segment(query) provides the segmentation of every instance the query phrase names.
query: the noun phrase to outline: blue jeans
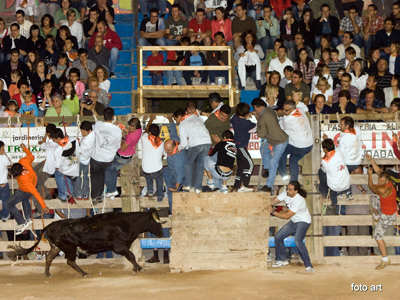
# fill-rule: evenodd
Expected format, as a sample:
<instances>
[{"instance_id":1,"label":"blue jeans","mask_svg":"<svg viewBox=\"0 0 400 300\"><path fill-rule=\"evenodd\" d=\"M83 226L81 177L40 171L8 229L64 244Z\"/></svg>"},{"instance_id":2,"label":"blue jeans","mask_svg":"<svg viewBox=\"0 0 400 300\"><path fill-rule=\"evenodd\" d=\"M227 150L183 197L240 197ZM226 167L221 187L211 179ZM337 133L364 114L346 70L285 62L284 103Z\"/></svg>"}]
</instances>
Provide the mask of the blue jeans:
<instances>
[{"instance_id":1,"label":"blue jeans","mask_svg":"<svg viewBox=\"0 0 400 300\"><path fill-rule=\"evenodd\" d=\"M0 52L0 64L3 64L5 60L5 56L4 52Z\"/></svg>"},{"instance_id":2,"label":"blue jeans","mask_svg":"<svg viewBox=\"0 0 400 300\"><path fill-rule=\"evenodd\" d=\"M113 47L110 52L109 64L110 72L113 73L114 73L116 68L117 62L119 58L119 49L115 47Z\"/></svg>"},{"instance_id":3,"label":"blue jeans","mask_svg":"<svg viewBox=\"0 0 400 300\"><path fill-rule=\"evenodd\" d=\"M105 184L107 187L107 192L110 193L115 192L117 189L117 174L120 169L131 161L131 158L127 159L122 158L116 155L115 155L114 159L111 165L106 169L105 174Z\"/></svg>"},{"instance_id":4,"label":"blue jeans","mask_svg":"<svg viewBox=\"0 0 400 300\"><path fill-rule=\"evenodd\" d=\"M163 74L161 73L157 73L153 72L155 73L150 73L152 80L152 85L163 85Z\"/></svg>"},{"instance_id":5,"label":"blue jeans","mask_svg":"<svg viewBox=\"0 0 400 300\"><path fill-rule=\"evenodd\" d=\"M400 247L395 247L395 253L396 255L400 255ZM398 232L400 235L400 229L394 228L394 234L396 237Z\"/></svg>"},{"instance_id":6,"label":"blue jeans","mask_svg":"<svg viewBox=\"0 0 400 300\"><path fill-rule=\"evenodd\" d=\"M324 236L339 236L341 232L341 226L323 226L323 232ZM327 256L340 256L339 247L325 247L324 251L324 255Z\"/></svg>"},{"instance_id":7,"label":"blue jeans","mask_svg":"<svg viewBox=\"0 0 400 300\"><path fill-rule=\"evenodd\" d=\"M88 0L81 0L78 2L71 2L71 5L70 6L78 10L79 14L81 12L79 11L83 8L87 9L88 6L87 1Z\"/></svg>"},{"instance_id":8,"label":"blue jeans","mask_svg":"<svg viewBox=\"0 0 400 300\"><path fill-rule=\"evenodd\" d=\"M215 83L215 78L218 77L224 77L225 79L225 84L227 85L229 84L228 79L228 71L209 71L209 73L208 74L210 83Z\"/></svg>"},{"instance_id":9,"label":"blue jeans","mask_svg":"<svg viewBox=\"0 0 400 300\"><path fill-rule=\"evenodd\" d=\"M273 47L274 43L277 38L276 36L269 36L271 37L266 36L261 38L260 38L257 43L260 45L264 52L264 54L265 54L263 59L265 59L267 51L267 49L274 49Z\"/></svg>"},{"instance_id":10,"label":"blue jeans","mask_svg":"<svg viewBox=\"0 0 400 300\"><path fill-rule=\"evenodd\" d=\"M375 35L373 36L370 35L368 39L369 40L365 40L364 38L364 47L365 57L368 57L370 49L371 49L375 39Z\"/></svg>"},{"instance_id":11,"label":"blue jeans","mask_svg":"<svg viewBox=\"0 0 400 300\"><path fill-rule=\"evenodd\" d=\"M78 176L76 185L77 187L75 191L74 190L76 197L81 198L82 196L86 196L88 197L90 192L89 185L89 179L88 174L89 168L89 164L85 165L81 163L80 164L80 176Z\"/></svg>"},{"instance_id":12,"label":"blue jeans","mask_svg":"<svg viewBox=\"0 0 400 300\"><path fill-rule=\"evenodd\" d=\"M361 49L363 45L363 37L362 39L361 35L357 34L353 34L354 36L352 43L356 45ZM343 35L339 36L339 40L341 44L342 43Z\"/></svg>"},{"instance_id":13,"label":"blue jeans","mask_svg":"<svg viewBox=\"0 0 400 300\"><path fill-rule=\"evenodd\" d=\"M10 192L9 185L7 182L2 188L0 185L0 198L2 201L2 215L1 213L2 219L6 219L9 215L9 211L8 211L6 203L7 201L10 197Z\"/></svg>"},{"instance_id":14,"label":"blue jeans","mask_svg":"<svg viewBox=\"0 0 400 300\"><path fill-rule=\"evenodd\" d=\"M319 192L325 197L327 196L329 189L330 191L330 195L332 206L336 206L337 204L337 197L339 194L346 193L351 191L351 187L348 188L341 191L335 191L329 188L327 182L327 176L325 172L321 169L319 169L318 174L320 183L319 184Z\"/></svg>"},{"instance_id":15,"label":"blue jeans","mask_svg":"<svg viewBox=\"0 0 400 300\"><path fill-rule=\"evenodd\" d=\"M56 169L54 176L56 181L58 192L58 197L62 200L67 200L69 196L68 197L69 193L74 197L80 196L82 195L76 195L75 196L74 191L76 188L79 192L79 188L77 188L78 182L78 178L73 178L69 176L66 176ZM69 188L69 192L68 191Z\"/></svg>"},{"instance_id":16,"label":"blue jeans","mask_svg":"<svg viewBox=\"0 0 400 300\"><path fill-rule=\"evenodd\" d=\"M293 48L294 48L295 45L294 40L284 40L284 45L287 49L289 51Z\"/></svg>"},{"instance_id":17,"label":"blue jeans","mask_svg":"<svg viewBox=\"0 0 400 300\"><path fill-rule=\"evenodd\" d=\"M174 46L179 44L179 41L174 39L170 40L171 39L165 39L165 46Z\"/></svg>"},{"instance_id":18,"label":"blue jeans","mask_svg":"<svg viewBox=\"0 0 400 300\"><path fill-rule=\"evenodd\" d=\"M152 44L147 41L147 39L139 37L139 46L153 46ZM165 46L165 39L163 38L157 38L156 40L156 44L159 46ZM147 57L150 55L151 55L151 51L143 51L143 60L144 62L147 61Z\"/></svg>"},{"instance_id":19,"label":"blue jeans","mask_svg":"<svg viewBox=\"0 0 400 300\"><path fill-rule=\"evenodd\" d=\"M257 17L263 16L263 12L261 9L260 13L257 13L255 10L251 9L248 12L248 16L253 18L257 23Z\"/></svg>"},{"instance_id":20,"label":"blue jeans","mask_svg":"<svg viewBox=\"0 0 400 300\"><path fill-rule=\"evenodd\" d=\"M18 224L19 225L24 224L26 220L30 220L32 215L31 213L32 209L28 199L33 195L20 190L16 190L14 194L7 200L6 204L9 212L15 219ZM16 204L20 203L21 202L22 202L22 206L25 217L25 220L23 217L17 208L16 209Z\"/></svg>"},{"instance_id":21,"label":"blue jeans","mask_svg":"<svg viewBox=\"0 0 400 300\"><path fill-rule=\"evenodd\" d=\"M204 168L204 158L207 156L211 146L211 144L203 144L194 147L190 147L187 151L187 161L185 167L185 186L190 187L192 186L192 173L193 163L197 162L196 163L196 169L194 183L195 181L195 189L202 190L202 184Z\"/></svg>"},{"instance_id":22,"label":"blue jeans","mask_svg":"<svg viewBox=\"0 0 400 300\"><path fill-rule=\"evenodd\" d=\"M105 258L113 258L113 251L106 251L106 252L102 252L97 254L96 258L100 258L98 259L104 258L103 255L104 253L106 254Z\"/></svg>"},{"instance_id":23,"label":"blue jeans","mask_svg":"<svg viewBox=\"0 0 400 300\"><path fill-rule=\"evenodd\" d=\"M290 181L297 181L298 179L299 168L298 161L311 151L313 146L312 146L305 148L299 148L295 147L292 145L288 144L285 150L280 159L279 164L279 173L282 177L287 175L286 165L287 157L290 153L289 163L290 179Z\"/></svg>"},{"instance_id":24,"label":"blue jeans","mask_svg":"<svg viewBox=\"0 0 400 300\"><path fill-rule=\"evenodd\" d=\"M148 193L153 193L153 180L157 181L156 182L157 194L157 201L161 202L164 196L163 187L163 169L162 169L158 172L155 173L157 174L147 175L147 174L143 172L143 174L144 178L145 176Z\"/></svg>"},{"instance_id":25,"label":"blue jeans","mask_svg":"<svg viewBox=\"0 0 400 300\"><path fill-rule=\"evenodd\" d=\"M258 80L256 79L257 77L256 69L254 68L255 69L250 72L247 72L246 70L246 80L247 78L247 77L251 77L256 86L256 89L259 90L261 89L261 80ZM239 81L239 88L240 90L244 90L244 86L243 88L239 75L238 77Z\"/></svg>"},{"instance_id":26,"label":"blue jeans","mask_svg":"<svg viewBox=\"0 0 400 300\"><path fill-rule=\"evenodd\" d=\"M160 14L167 13L166 8L167 5L165 0L139 0L140 9L142 14L142 15L147 14L149 18L149 12L151 8L157 8L162 13Z\"/></svg>"},{"instance_id":27,"label":"blue jeans","mask_svg":"<svg viewBox=\"0 0 400 300\"><path fill-rule=\"evenodd\" d=\"M205 170L210 172L214 181L214 184L215 188L222 189L222 181L228 180L230 177L231 176L225 177L218 174L215 168L216 164L215 158L208 156L207 155L204 159L204 168Z\"/></svg>"},{"instance_id":28,"label":"blue jeans","mask_svg":"<svg viewBox=\"0 0 400 300\"><path fill-rule=\"evenodd\" d=\"M340 44L339 39L338 37L332 37L331 40L331 44L332 48L335 48ZM321 42L321 36L315 36L315 49L319 48L321 45L320 40Z\"/></svg>"},{"instance_id":29,"label":"blue jeans","mask_svg":"<svg viewBox=\"0 0 400 300\"><path fill-rule=\"evenodd\" d=\"M275 243L276 259L278 261L286 261L284 241L285 238L291 235L295 235L295 243L299 253L304 263L306 268L312 266L308 252L308 251L303 241L310 224L305 222L299 222L295 223L290 220L290 221L283 226L274 236Z\"/></svg>"},{"instance_id":30,"label":"blue jeans","mask_svg":"<svg viewBox=\"0 0 400 300\"><path fill-rule=\"evenodd\" d=\"M182 75L181 71L177 70L179 71L165 71L165 73L167 80L167 85L172 85L173 81L174 76L175 77L177 85L183 85L182 80Z\"/></svg>"},{"instance_id":31,"label":"blue jeans","mask_svg":"<svg viewBox=\"0 0 400 300\"><path fill-rule=\"evenodd\" d=\"M274 185L274 183L280 159L286 148L288 144L288 140L283 143L273 146L273 150L271 155L271 153L268 142L265 138L261 146L261 152L263 163L264 169L268 169L269 171L269 176L266 182L266 186L270 188Z\"/></svg>"}]
</instances>

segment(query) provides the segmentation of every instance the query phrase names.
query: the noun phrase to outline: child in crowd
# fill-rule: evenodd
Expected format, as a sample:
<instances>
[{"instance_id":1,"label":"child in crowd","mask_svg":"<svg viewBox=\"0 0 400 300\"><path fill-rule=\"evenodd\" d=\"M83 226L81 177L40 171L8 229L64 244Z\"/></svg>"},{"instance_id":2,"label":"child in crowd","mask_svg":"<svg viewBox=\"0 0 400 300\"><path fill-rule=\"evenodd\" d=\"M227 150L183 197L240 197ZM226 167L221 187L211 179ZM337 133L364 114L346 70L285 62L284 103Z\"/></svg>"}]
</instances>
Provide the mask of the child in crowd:
<instances>
[{"instance_id":1,"label":"child in crowd","mask_svg":"<svg viewBox=\"0 0 400 300\"><path fill-rule=\"evenodd\" d=\"M66 202L70 196L76 196L75 191L77 195L81 186L78 186L79 168L79 143L75 140L71 140L68 136L64 136L63 131L59 128L57 128L50 133L50 138L56 143L62 147L62 151L57 157L55 162L55 166L56 170L54 174L58 190L58 197L61 202Z\"/></svg>"},{"instance_id":2,"label":"child in crowd","mask_svg":"<svg viewBox=\"0 0 400 300\"><path fill-rule=\"evenodd\" d=\"M330 74L334 80L337 76L337 72L339 68L344 68L345 66L345 59L339 60L339 51L336 49L332 49L331 52L331 60L328 65L328 66L330 70Z\"/></svg>"},{"instance_id":3,"label":"child in crowd","mask_svg":"<svg viewBox=\"0 0 400 300\"><path fill-rule=\"evenodd\" d=\"M185 56L185 51L168 51L167 54L167 59L165 65L170 66L184 65L183 64ZM181 71L177 70L173 71L166 71L165 73L167 80L167 85L172 85L173 79L175 76L176 84L178 85L182 85L182 75ZM180 42L181 46L188 46L190 42L190 38L188 37L183 37Z\"/></svg>"},{"instance_id":4,"label":"child in crowd","mask_svg":"<svg viewBox=\"0 0 400 300\"><path fill-rule=\"evenodd\" d=\"M277 56L278 51L279 47L283 46L283 41L280 39L276 39L274 43L274 50L270 52L269 53L266 57L266 66L270 66L269 65L272 59L276 58Z\"/></svg>"},{"instance_id":5,"label":"child in crowd","mask_svg":"<svg viewBox=\"0 0 400 300\"><path fill-rule=\"evenodd\" d=\"M162 66L164 63L164 59L163 55L158 52L160 51L151 51L152 55L147 58L147 66ZM152 85L163 85L163 72L161 71L150 71L150 73L152 80Z\"/></svg>"},{"instance_id":6,"label":"child in crowd","mask_svg":"<svg viewBox=\"0 0 400 300\"><path fill-rule=\"evenodd\" d=\"M292 99L296 104L296 108L299 108L303 110L304 112L308 112L308 108L303 101L303 93L300 91L293 91L292 94Z\"/></svg>"},{"instance_id":7,"label":"child in crowd","mask_svg":"<svg viewBox=\"0 0 400 300\"><path fill-rule=\"evenodd\" d=\"M318 64L318 65L315 71L315 75L312 80L311 88L311 92L313 91L317 83L320 78L324 77L329 80L328 81L332 88L333 84L333 79L331 75L330 74L330 70L327 64Z\"/></svg>"},{"instance_id":8,"label":"child in crowd","mask_svg":"<svg viewBox=\"0 0 400 300\"><path fill-rule=\"evenodd\" d=\"M33 95L31 91L26 91L23 93L23 97L25 101L25 102L21 104L21 108L20 106L19 111L22 114L29 115L33 115L36 117L38 117L38 108L36 104L32 101L33 97Z\"/></svg>"},{"instance_id":9,"label":"child in crowd","mask_svg":"<svg viewBox=\"0 0 400 300\"><path fill-rule=\"evenodd\" d=\"M390 54L387 54L382 57L387 60L388 64L388 69L389 73L394 74L400 74L400 42L398 41L393 41L390 46Z\"/></svg>"},{"instance_id":10,"label":"child in crowd","mask_svg":"<svg viewBox=\"0 0 400 300\"><path fill-rule=\"evenodd\" d=\"M328 80L324 77L320 77L322 78L319 78L315 87L313 91L312 92L312 102L314 102L315 97L320 94L324 95L326 100L326 104L331 106L332 105L333 95L333 90L331 86L328 82Z\"/></svg>"},{"instance_id":11,"label":"child in crowd","mask_svg":"<svg viewBox=\"0 0 400 300\"><path fill-rule=\"evenodd\" d=\"M30 91L30 86L27 80L23 79L20 79L17 85L20 91L18 94L16 94L13 96L11 98L17 101L19 107L21 107L21 104L25 102L23 95L25 91ZM33 94L32 98L32 102L36 103L36 98L34 94Z\"/></svg>"},{"instance_id":12,"label":"child in crowd","mask_svg":"<svg viewBox=\"0 0 400 300\"><path fill-rule=\"evenodd\" d=\"M323 64L328 65L331 61L331 50L330 48L326 48L322 50L321 57L320 61L319 61L317 66L320 66L318 65Z\"/></svg>"},{"instance_id":13,"label":"child in crowd","mask_svg":"<svg viewBox=\"0 0 400 300\"><path fill-rule=\"evenodd\" d=\"M19 93L20 91L17 85L22 76L22 74L21 70L17 69L11 71L11 83L8 88L8 92L9 92L11 98L15 95Z\"/></svg>"},{"instance_id":14,"label":"child in crowd","mask_svg":"<svg viewBox=\"0 0 400 300\"><path fill-rule=\"evenodd\" d=\"M216 144L214 148L210 151L209 156L204 157L204 168L207 174L207 186L215 192L221 192L226 195L228 192L227 182L233 172L232 170L233 168L237 153L237 148L235 143L233 139L233 133L229 130L225 130L222 134L222 141ZM216 154L217 152L217 163L211 157Z\"/></svg>"},{"instance_id":15,"label":"child in crowd","mask_svg":"<svg viewBox=\"0 0 400 300\"><path fill-rule=\"evenodd\" d=\"M15 117L20 116L18 104L16 100L12 99L10 99L7 103L5 107L5 109L3 113L3 117L6 118L11 117ZM17 124L11 124L10 127L19 127L19 125ZM3 123L5 124L2 124L2 127L9 127L7 123Z\"/></svg>"},{"instance_id":16,"label":"child in crowd","mask_svg":"<svg viewBox=\"0 0 400 300\"><path fill-rule=\"evenodd\" d=\"M29 200L33 195L41 206L45 214L49 213L50 211L36 188L37 182L37 176L32 167L34 157L28 148L24 144L20 144L21 149L27 156L19 160L19 162L12 165L10 172L15 179L16 177L19 188L8 200L6 203L9 213L14 217L18 225L15 235L19 235L29 227L32 222L31 218L32 214L32 209ZM21 214L15 205L22 202L22 210L23 208L25 219Z\"/></svg>"},{"instance_id":17,"label":"child in crowd","mask_svg":"<svg viewBox=\"0 0 400 300\"><path fill-rule=\"evenodd\" d=\"M76 199L81 200L83 196L83 200L89 200L90 190L88 173L89 175L89 166L91 155L95 145L95 136L92 130L93 130L92 124L88 121L82 121L80 128L82 137L80 141L79 154L80 152L79 171L79 175L77 179L77 186L82 188L75 191Z\"/></svg>"},{"instance_id":18,"label":"child in crowd","mask_svg":"<svg viewBox=\"0 0 400 300\"><path fill-rule=\"evenodd\" d=\"M207 64L209 65L224 66L228 65L228 51L207 51L206 55L207 59ZM213 85L215 84L215 78L218 77L224 77L225 79L225 84L229 84L228 79L228 71L211 71L210 70L209 75L210 84ZM225 37L223 33L219 31L219 32L215 33L214 37L215 41L212 45L215 46L226 46L225 39Z\"/></svg>"},{"instance_id":19,"label":"child in crowd","mask_svg":"<svg viewBox=\"0 0 400 300\"><path fill-rule=\"evenodd\" d=\"M291 83L293 72L294 71L293 67L288 65L289 66L285 66L284 71L284 78L281 79L279 86L283 88L288 84Z\"/></svg>"},{"instance_id":20,"label":"child in crowd","mask_svg":"<svg viewBox=\"0 0 400 300\"><path fill-rule=\"evenodd\" d=\"M73 116L77 115L79 113L80 109L79 97L76 94L73 83L71 81L67 81L64 85L63 90L63 98L64 96L63 104L69 108Z\"/></svg>"},{"instance_id":21,"label":"child in crowd","mask_svg":"<svg viewBox=\"0 0 400 300\"><path fill-rule=\"evenodd\" d=\"M332 89L334 90L339 86L341 85L341 80L342 76L346 71L344 67L342 69L342 67L338 69L336 74L336 78L334 78L333 83Z\"/></svg>"},{"instance_id":22,"label":"child in crowd","mask_svg":"<svg viewBox=\"0 0 400 300\"><path fill-rule=\"evenodd\" d=\"M193 50L191 51L186 56L185 61L185 65L188 66L193 66L195 70L196 68L194 67L199 66L203 66L207 65L207 62L205 57L203 53L198 51L199 50ZM194 77L200 78L201 76L201 84L205 84L207 82L208 78L208 71L204 70L205 71L200 71L197 70L193 71L185 71L183 72L183 76L185 80L187 85L192 85L192 82L191 78ZM200 46L199 42L196 41L190 44L192 46Z\"/></svg>"},{"instance_id":23,"label":"child in crowd","mask_svg":"<svg viewBox=\"0 0 400 300\"><path fill-rule=\"evenodd\" d=\"M254 165L250 154L247 149L249 143L250 137L250 132L256 131L257 124L249 120L251 117L250 110L250 106L246 103L241 102L236 107L236 113L231 119L231 123L233 127L234 133L234 138L233 138L237 148L237 166L236 177L234 186L234 190L238 192L252 192L255 190L249 187L250 180Z\"/></svg>"},{"instance_id":24,"label":"child in crowd","mask_svg":"<svg viewBox=\"0 0 400 300\"><path fill-rule=\"evenodd\" d=\"M64 48L63 49L63 53L65 53L68 57L69 62L71 67L72 63L73 62L77 59L78 55L78 51L75 49L73 49L74 45L73 39L69 37L68 36L65 40Z\"/></svg>"},{"instance_id":25,"label":"child in crowd","mask_svg":"<svg viewBox=\"0 0 400 300\"><path fill-rule=\"evenodd\" d=\"M6 203L10 196L10 192L9 185L7 178L8 172L8 168L11 164L11 162L5 151L5 145L3 141L0 141L0 200L1 198L3 204L2 207L2 221L5 222L10 218L10 215L8 211Z\"/></svg>"},{"instance_id":26,"label":"child in crowd","mask_svg":"<svg viewBox=\"0 0 400 300\"><path fill-rule=\"evenodd\" d=\"M348 47L345 51L345 63L346 73L351 73L353 70L353 64L356 58L356 52L354 48L352 47Z\"/></svg>"},{"instance_id":27,"label":"child in crowd","mask_svg":"<svg viewBox=\"0 0 400 300\"><path fill-rule=\"evenodd\" d=\"M86 88L84 83L80 81L80 70L77 68L71 68L69 72L69 80L73 83L76 94L76 96L77 94L80 101Z\"/></svg>"}]
</instances>

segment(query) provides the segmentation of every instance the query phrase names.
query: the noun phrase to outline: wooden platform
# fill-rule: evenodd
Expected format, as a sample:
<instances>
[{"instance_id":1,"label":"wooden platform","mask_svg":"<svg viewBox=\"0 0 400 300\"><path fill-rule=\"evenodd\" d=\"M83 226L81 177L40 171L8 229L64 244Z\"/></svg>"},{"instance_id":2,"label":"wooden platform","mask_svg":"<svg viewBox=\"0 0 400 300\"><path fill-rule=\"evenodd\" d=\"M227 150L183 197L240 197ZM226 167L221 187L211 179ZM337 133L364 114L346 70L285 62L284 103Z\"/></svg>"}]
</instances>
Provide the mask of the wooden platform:
<instances>
[{"instance_id":1,"label":"wooden platform","mask_svg":"<svg viewBox=\"0 0 400 300\"><path fill-rule=\"evenodd\" d=\"M203 193L199 195L191 193L175 193L173 206L171 250L170 263L171 272L186 272L198 270L229 270L256 267L266 268L268 257L269 217L270 215L268 210L269 200L265 193L256 193L244 195L239 193L232 193L225 195L214 193Z\"/></svg>"}]
</instances>

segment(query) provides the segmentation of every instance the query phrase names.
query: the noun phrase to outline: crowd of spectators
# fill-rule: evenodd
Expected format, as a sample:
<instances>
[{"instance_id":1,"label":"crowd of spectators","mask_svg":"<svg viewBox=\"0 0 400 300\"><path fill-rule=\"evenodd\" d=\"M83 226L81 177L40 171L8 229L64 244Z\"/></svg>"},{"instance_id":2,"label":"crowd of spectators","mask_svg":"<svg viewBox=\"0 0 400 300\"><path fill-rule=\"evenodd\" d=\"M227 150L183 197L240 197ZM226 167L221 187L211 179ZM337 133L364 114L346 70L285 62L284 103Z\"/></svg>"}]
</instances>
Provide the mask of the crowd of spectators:
<instances>
[{"instance_id":1,"label":"crowd of spectators","mask_svg":"<svg viewBox=\"0 0 400 300\"><path fill-rule=\"evenodd\" d=\"M82 1L68 0L42 0L37 7L36 1L16 1L15 21L7 28L4 20L0 18L0 52L1 106L0 114L4 116L10 115L5 108L9 100L15 100L18 106L15 111L15 115L32 114L38 117L45 116L74 116L78 114L85 115L101 115L105 107L109 107L111 96L109 92L111 83L109 78L116 78L115 71L122 43L118 35L114 30L114 12L111 1L103 0ZM35 104L36 108L29 110L24 109L27 99L26 92L32 92L31 102ZM40 19L40 23L34 24L35 18ZM89 13L85 12L89 6ZM60 104L57 99L62 99Z\"/></svg>"}]
</instances>

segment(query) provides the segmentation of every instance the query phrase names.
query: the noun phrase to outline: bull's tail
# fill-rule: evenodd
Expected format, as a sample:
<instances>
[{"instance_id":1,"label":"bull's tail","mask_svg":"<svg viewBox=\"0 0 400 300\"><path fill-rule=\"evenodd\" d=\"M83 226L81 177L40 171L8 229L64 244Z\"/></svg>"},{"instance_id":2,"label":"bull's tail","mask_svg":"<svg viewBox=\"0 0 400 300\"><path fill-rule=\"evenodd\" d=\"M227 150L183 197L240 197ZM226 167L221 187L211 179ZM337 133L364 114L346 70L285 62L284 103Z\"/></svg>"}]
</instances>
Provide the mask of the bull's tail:
<instances>
[{"instance_id":1,"label":"bull's tail","mask_svg":"<svg viewBox=\"0 0 400 300\"><path fill-rule=\"evenodd\" d=\"M10 248L14 250L15 251L10 252L9 255L10 259L13 259L19 256L26 255L33 251L41 241L44 234L47 231L48 227L52 224L50 224L46 226L46 227L42 229L40 236L40 238L38 238L36 242L32 247L28 248L24 248L18 245L10 245L6 248Z\"/></svg>"}]
</instances>

